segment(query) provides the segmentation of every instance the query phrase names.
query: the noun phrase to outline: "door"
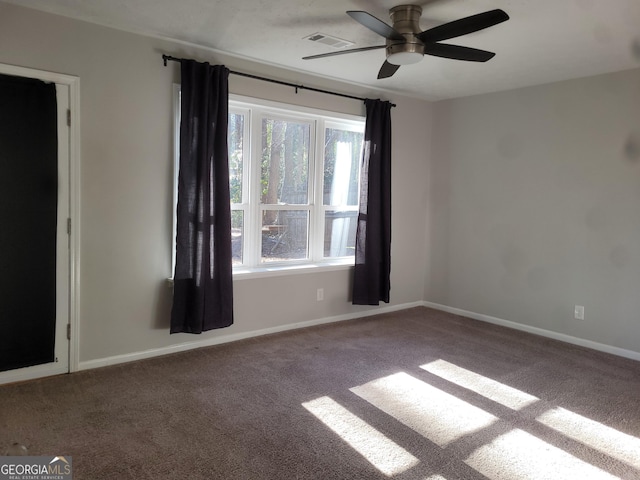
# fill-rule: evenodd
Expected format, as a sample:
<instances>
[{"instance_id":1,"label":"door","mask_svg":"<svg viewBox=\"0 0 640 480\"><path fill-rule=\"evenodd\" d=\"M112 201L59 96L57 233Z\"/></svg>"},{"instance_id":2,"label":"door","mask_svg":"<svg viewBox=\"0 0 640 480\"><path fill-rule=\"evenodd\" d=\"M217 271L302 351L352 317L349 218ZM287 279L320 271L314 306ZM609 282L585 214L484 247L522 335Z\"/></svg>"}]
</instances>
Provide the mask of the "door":
<instances>
[{"instance_id":1,"label":"door","mask_svg":"<svg viewBox=\"0 0 640 480\"><path fill-rule=\"evenodd\" d=\"M70 95L69 85L46 82L38 78L3 74L0 78L0 384L15 381L69 372L69 343L67 331L70 320L70 240L68 226L70 207L69 182L69 138L70 131L67 123Z\"/></svg>"}]
</instances>

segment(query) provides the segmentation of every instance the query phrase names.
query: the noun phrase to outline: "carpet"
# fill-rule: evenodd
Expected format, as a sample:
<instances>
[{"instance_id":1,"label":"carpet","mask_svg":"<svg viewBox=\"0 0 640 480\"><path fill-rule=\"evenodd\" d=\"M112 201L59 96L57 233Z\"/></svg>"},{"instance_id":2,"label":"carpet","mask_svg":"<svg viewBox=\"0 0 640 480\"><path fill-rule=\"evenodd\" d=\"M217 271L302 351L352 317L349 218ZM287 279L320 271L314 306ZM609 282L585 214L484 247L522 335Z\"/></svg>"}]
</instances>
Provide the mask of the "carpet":
<instances>
[{"instance_id":1,"label":"carpet","mask_svg":"<svg viewBox=\"0 0 640 480\"><path fill-rule=\"evenodd\" d=\"M640 479L640 363L631 360L427 308L418 308L281 333L135 362L0 387L0 455L15 443L26 446L30 455L72 456L74 479L410 479L428 480L477 479Z\"/></svg>"}]
</instances>

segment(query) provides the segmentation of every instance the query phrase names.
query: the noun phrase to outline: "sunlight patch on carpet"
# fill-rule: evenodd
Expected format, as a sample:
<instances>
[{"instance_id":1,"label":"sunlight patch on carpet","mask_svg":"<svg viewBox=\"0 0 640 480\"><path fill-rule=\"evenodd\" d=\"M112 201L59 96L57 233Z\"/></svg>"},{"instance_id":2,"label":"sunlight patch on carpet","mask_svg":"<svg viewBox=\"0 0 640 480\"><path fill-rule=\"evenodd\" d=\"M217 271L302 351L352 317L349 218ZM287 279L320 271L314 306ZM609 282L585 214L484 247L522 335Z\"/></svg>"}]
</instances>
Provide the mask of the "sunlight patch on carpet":
<instances>
[{"instance_id":1,"label":"sunlight patch on carpet","mask_svg":"<svg viewBox=\"0 0 640 480\"><path fill-rule=\"evenodd\" d=\"M472 405L403 372L401 372L349 389L354 393L365 400L439 446L443 447L460 438L478 431L496 422L498 418Z\"/></svg>"},{"instance_id":2,"label":"sunlight patch on carpet","mask_svg":"<svg viewBox=\"0 0 640 480\"><path fill-rule=\"evenodd\" d=\"M380 432L336 402L328 397L321 397L301 405L333 431L382 473L388 476L397 475L417 465L419 460Z\"/></svg>"},{"instance_id":3,"label":"sunlight patch on carpet","mask_svg":"<svg viewBox=\"0 0 640 480\"><path fill-rule=\"evenodd\" d=\"M538 480L543 479L566 480L586 479L595 480L606 480L618 478L565 452L522 430L514 429L508 433L500 436L487 444L477 449L466 459L465 463L492 480Z\"/></svg>"},{"instance_id":4,"label":"sunlight patch on carpet","mask_svg":"<svg viewBox=\"0 0 640 480\"><path fill-rule=\"evenodd\" d=\"M421 366L419 367L448 381L479 394L491 400L514 410L519 410L538 401L539 398L494 380L440 359Z\"/></svg>"},{"instance_id":5,"label":"sunlight patch on carpet","mask_svg":"<svg viewBox=\"0 0 640 480\"><path fill-rule=\"evenodd\" d=\"M585 417L560 407L556 407L542 414L536 420L549 427L567 436L640 470L640 439L624 433Z\"/></svg>"}]
</instances>

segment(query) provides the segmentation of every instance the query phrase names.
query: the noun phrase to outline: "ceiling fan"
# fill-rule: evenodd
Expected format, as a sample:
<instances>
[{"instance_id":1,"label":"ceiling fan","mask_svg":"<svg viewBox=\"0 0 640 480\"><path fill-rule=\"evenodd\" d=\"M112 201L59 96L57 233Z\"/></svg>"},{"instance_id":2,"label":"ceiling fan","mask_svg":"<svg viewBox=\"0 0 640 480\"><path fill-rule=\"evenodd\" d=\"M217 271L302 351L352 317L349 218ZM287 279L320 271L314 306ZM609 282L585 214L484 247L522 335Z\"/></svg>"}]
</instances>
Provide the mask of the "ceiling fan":
<instances>
[{"instance_id":1,"label":"ceiling fan","mask_svg":"<svg viewBox=\"0 0 640 480\"><path fill-rule=\"evenodd\" d=\"M385 48L387 57L378 74L378 79L391 77L401 66L419 62L425 54L452 59L477 62L485 62L495 56L493 52L467 47L443 43L441 41L472 33L506 21L510 18L504 11L497 9L474 15L440 25L424 31L420 30L419 21L423 9L417 5L400 5L389 9L393 27L364 11L346 11L349 16L364 26L386 39L386 44L345 50L303 57L306 60L322 58L332 56Z\"/></svg>"}]
</instances>

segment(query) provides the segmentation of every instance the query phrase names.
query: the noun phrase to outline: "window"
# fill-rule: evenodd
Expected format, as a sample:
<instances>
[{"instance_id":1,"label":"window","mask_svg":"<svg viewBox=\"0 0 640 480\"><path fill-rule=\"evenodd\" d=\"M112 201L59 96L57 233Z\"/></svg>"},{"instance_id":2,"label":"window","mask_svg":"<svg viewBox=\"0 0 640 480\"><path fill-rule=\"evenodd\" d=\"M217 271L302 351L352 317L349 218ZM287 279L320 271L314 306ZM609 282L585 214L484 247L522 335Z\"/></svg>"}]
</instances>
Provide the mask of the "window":
<instances>
[{"instance_id":1,"label":"window","mask_svg":"<svg viewBox=\"0 0 640 480\"><path fill-rule=\"evenodd\" d=\"M264 267L282 267L305 264L353 263L358 210L360 161L365 118L331 113L230 95L228 133L230 188L232 223L232 248L234 271ZM176 100L176 144L179 139L179 100ZM178 162L178 148L176 148L176 173Z\"/></svg>"}]
</instances>

